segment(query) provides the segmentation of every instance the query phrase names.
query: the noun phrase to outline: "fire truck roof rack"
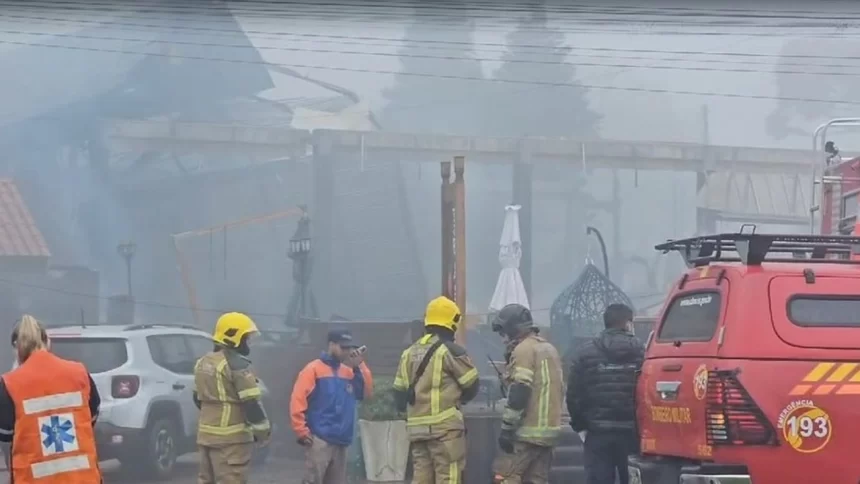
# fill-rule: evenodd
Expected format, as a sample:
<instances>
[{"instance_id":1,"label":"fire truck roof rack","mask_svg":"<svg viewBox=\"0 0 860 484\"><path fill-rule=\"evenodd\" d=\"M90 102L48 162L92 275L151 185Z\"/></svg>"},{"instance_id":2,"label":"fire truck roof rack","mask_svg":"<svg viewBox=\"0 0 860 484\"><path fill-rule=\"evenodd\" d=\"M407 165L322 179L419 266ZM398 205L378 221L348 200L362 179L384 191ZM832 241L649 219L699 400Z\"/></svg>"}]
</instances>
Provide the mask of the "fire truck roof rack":
<instances>
[{"instance_id":1,"label":"fire truck roof rack","mask_svg":"<svg viewBox=\"0 0 860 484\"><path fill-rule=\"evenodd\" d=\"M743 226L740 232L700 236L669 241L656 245L655 249L664 253L678 251L689 268L706 266L714 262L740 262L745 265L759 265L764 262L823 263L860 264L860 260L851 260L850 254L860 253L860 237L854 236L832 235L754 234L754 227L752 233L743 233Z\"/></svg>"}]
</instances>

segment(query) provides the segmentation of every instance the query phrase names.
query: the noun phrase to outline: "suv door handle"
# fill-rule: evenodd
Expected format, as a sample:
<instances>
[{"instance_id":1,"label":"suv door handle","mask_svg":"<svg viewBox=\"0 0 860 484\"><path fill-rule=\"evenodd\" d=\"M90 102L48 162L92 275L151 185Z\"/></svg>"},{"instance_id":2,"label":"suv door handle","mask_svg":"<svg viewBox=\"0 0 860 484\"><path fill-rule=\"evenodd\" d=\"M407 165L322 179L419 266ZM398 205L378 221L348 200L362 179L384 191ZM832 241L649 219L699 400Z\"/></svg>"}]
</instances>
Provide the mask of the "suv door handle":
<instances>
[{"instance_id":1,"label":"suv door handle","mask_svg":"<svg viewBox=\"0 0 860 484\"><path fill-rule=\"evenodd\" d=\"M681 383L680 381L658 381L656 384L656 390L658 395L661 400L666 401L676 401Z\"/></svg>"},{"instance_id":2,"label":"suv door handle","mask_svg":"<svg viewBox=\"0 0 860 484\"><path fill-rule=\"evenodd\" d=\"M184 384L178 383L174 383L171 387L175 390L181 390L185 388L186 387Z\"/></svg>"}]
</instances>

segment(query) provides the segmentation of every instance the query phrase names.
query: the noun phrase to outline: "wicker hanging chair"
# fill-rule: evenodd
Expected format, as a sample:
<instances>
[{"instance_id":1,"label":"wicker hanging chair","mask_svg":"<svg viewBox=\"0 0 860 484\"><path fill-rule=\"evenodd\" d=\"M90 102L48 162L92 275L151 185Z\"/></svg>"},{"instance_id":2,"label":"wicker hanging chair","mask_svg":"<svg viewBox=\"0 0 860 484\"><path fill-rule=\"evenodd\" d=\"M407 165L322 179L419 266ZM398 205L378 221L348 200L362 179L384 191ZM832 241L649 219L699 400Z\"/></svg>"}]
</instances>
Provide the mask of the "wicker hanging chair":
<instances>
[{"instance_id":1,"label":"wicker hanging chair","mask_svg":"<svg viewBox=\"0 0 860 484\"><path fill-rule=\"evenodd\" d=\"M589 226L587 232L596 236L600 244L603 256L604 268L602 273L589 258L585 267L575 282L562 291L552 304L550 318L552 340L557 347L566 354L583 342L600 333L604 329L603 312L609 304L622 303L633 308L632 300L609 278L609 268L605 245L602 236L598 230Z\"/></svg>"}]
</instances>

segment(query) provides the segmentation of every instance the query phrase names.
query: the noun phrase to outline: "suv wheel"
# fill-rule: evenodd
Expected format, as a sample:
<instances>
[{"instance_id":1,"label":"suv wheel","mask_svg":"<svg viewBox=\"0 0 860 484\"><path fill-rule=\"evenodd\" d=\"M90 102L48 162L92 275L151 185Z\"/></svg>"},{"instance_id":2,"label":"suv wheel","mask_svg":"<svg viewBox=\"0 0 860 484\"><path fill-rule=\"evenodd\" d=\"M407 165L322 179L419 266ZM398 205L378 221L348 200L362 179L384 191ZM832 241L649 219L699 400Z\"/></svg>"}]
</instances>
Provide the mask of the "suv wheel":
<instances>
[{"instance_id":1,"label":"suv wheel","mask_svg":"<svg viewBox=\"0 0 860 484\"><path fill-rule=\"evenodd\" d=\"M149 476L159 479L166 479L172 474L178 454L178 442L175 430L177 426L175 422L169 419L158 419L149 425L146 432L142 456L144 460L140 462L144 472Z\"/></svg>"}]
</instances>

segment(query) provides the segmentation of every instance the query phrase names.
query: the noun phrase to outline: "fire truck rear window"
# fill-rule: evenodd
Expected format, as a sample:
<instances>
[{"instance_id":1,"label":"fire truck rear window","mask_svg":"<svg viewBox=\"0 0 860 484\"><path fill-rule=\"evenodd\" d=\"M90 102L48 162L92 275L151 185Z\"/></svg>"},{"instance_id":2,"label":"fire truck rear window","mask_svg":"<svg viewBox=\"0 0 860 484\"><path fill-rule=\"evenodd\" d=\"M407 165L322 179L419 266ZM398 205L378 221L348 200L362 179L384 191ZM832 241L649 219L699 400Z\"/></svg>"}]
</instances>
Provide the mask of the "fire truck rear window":
<instances>
[{"instance_id":1,"label":"fire truck rear window","mask_svg":"<svg viewBox=\"0 0 860 484\"><path fill-rule=\"evenodd\" d=\"M795 325L807 327L860 327L860 297L830 297L798 296L791 299L788 306L788 317Z\"/></svg>"},{"instance_id":2,"label":"fire truck rear window","mask_svg":"<svg viewBox=\"0 0 860 484\"><path fill-rule=\"evenodd\" d=\"M708 341L713 338L718 324L721 306L721 296L719 292L698 292L677 297L672 303L666 313L663 323L657 336L657 340L661 342L688 341Z\"/></svg>"}]
</instances>

